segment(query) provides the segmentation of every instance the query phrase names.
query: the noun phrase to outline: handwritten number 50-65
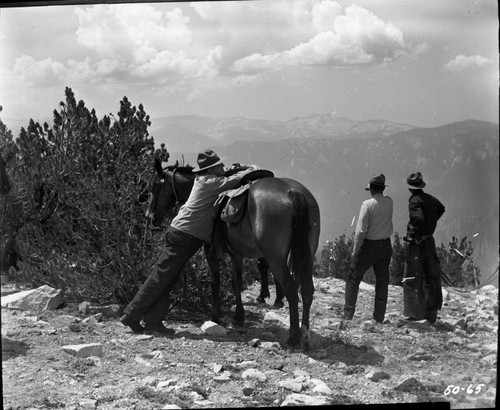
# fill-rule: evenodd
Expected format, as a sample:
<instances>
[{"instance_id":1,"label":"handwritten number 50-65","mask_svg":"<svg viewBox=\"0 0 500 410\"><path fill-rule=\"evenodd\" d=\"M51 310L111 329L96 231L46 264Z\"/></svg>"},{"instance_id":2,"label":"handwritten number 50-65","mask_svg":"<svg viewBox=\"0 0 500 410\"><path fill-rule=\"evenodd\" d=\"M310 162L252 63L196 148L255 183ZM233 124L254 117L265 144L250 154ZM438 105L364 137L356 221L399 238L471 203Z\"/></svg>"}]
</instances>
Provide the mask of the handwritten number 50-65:
<instances>
[{"instance_id":1,"label":"handwritten number 50-65","mask_svg":"<svg viewBox=\"0 0 500 410\"><path fill-rule=\"evenodd\" d=\"M475 387L471 384L466 389L463 387L452 385L448 385L444 392L444 395L447 396L451 394L455 395L462 391L466 391L468 395L469 394L476 394L476 395L480 393L484 384L480 384Z\"/></svg>"}]
</instances>

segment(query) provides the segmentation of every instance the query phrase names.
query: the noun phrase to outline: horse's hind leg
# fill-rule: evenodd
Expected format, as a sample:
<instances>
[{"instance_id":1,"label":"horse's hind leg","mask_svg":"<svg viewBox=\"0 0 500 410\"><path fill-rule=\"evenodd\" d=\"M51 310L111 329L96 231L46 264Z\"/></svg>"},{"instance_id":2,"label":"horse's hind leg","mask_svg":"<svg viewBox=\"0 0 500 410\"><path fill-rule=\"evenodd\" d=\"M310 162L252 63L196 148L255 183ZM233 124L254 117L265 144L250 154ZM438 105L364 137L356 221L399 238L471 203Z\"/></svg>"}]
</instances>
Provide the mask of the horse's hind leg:
<instances>
[{"instance_id":1,"label":"horse's hind leg","mask_svg":"<svg viewBox=\"0 0 500 410\"><path fill-rule=\"evenodd\" d=\"M259 258L257 263L260 274L261 283L260 292L259 296L257 298L257 302L261 303L265 303L265 299L270 297L269 287L268 285L269 281L268 280L269 266L265 258Z\"/></svg>"},{"instance_id":2,"label":"horse's hind leg","mask_svg":"<svg viewBox=\"0 0 500 410\"><path fill-rule=\"evenodd\" d=\"M303 308L302 319L302 325L301 330L303 341L303 350L308 351L310 347L310 322L309 324L310 311L313 299L314 290L314 286L312 276L312 269L313 269L312 265L307 267L311 273L310 275L302 275L301 280L301 292Z\"/></svg>"},{"instance_id":3,"label":"horse's hind leg","mask_svg":"<svg viewBox=\"0 0 500 410\"><path fill-rule=\"evenodd\" d=\"M232 275L232 282L236 300L236 308L234 318L235 321L240 324L243 324L245 320L245 312L243 306L241 295L242 287L242 278L243 262L243 258L235 257L231 256L233 266Z\"/></svg>"},{"instance_id":4,"label":"horse's hind leg","mask_svg":"<svg viewBox=\"0 0 500 410\"><path fill-rule=\"evenodd\" d=\"M299 324L298 299L297 285L289 271L286 258L282 258L281 262L277 261L273 262L269 260L270 267L275 278L281 285L289 305L290 319L290 325L289 338L287 342L292 348L300 345L300 340L301 338Z\"/></svg>"}]
</instances>

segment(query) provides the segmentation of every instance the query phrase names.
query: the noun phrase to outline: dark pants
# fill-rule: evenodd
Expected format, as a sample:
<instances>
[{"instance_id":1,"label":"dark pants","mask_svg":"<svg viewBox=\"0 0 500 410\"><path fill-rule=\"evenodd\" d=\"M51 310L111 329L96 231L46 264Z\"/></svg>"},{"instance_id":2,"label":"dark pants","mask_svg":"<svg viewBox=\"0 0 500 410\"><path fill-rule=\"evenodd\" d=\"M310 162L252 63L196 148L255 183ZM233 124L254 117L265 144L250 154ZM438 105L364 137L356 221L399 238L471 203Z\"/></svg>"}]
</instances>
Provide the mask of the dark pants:
<instances>
[{"instance_id":1,"label":"dark pants","mask_svg":"<svg viewBox=\"0 0 500 410\"><path fill-rule=\"evenodd\" d=\"M345 318L351 319L354 315L358 292L360 283L366 271L372 266L376 277L375 296L374 309L373 318L378 322L382 322L385 316L388 293L389 277L389 267L392 255L392 247L390 239L374 241L368 240L364 240L360 250L358 259L355 267L350 269L346 281L344 313Z\"/></svg>"},{"instance_id":2,"label":"dark pants","mask_svg":"<svg viewBox=\"0 0 500 410\"><path fill-rule=\"evenodd\" d=\"M150 275L139 290L134 298L125 309L124 313L132 319L139 321L143 318L146 323L153 324L157 324L162 322L169 309L169 294L179 279L183 268L185 264L196 252L204 243L202 240L173 228L169 227L166 233L166 241L165 246L156 263Z\"/></svg>"},{"instance_id":3,"label":"dark pants","mask_svg":"<svg viewBox=\"0 0 500 410\"><path fill-rule=\"evenodd\" d=\"M437 316L437 311L441 309L442 305L441 270L440 262L436 252L434 237L429 237L419 244L412 243L408 245L406 259L405 272L404 277L409 277L410 279L404 282L404 315L411 318L419 320L426 319L433 324L436 320Z\"/></svg>"}]
</instances>

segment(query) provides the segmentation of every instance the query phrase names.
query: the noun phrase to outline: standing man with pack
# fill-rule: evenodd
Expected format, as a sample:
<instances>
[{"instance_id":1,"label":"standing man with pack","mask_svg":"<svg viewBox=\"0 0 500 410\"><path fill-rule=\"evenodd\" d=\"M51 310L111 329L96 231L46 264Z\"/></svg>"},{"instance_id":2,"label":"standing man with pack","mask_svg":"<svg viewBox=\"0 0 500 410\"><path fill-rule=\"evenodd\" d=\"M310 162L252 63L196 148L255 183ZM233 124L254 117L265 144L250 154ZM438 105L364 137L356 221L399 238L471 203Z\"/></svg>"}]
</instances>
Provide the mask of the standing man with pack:
<instances>
[{"instance_id":1,"label":"standing man with pack","mask_svg":"<svg viewBox=\"0 0 500 410\"><path fill-rule=\"evenodd\" d=\"M370 191L372 198L363 202L360 212L355 234L351 266L346 281L344 313L344 319L351 320L354 315L358 292L360 283L366 271L372 266L376 277L375 296L373 318L378 323L383 323L387 303L389 279L389 267L392 255L392 247L390 237L393 232L392 218L393 214L393 200L388 196L384 194L385 186L385 175L376 173L371 179L368 185L365 189Z\"/></svg>"},{"instance_id":2,"label":"standing man with pack","mask_svg":"<svg viewBox=\"0 0 500 410\"><path fill-rule=\"evenodd\" d=\"M435 241L433 235L438 221L445 211L444 205L436 198L430 194L424 193L423 189L426 185L420 172L416 172L408 176L406 185L411 193L409 200L409 222L407 226L407 235L404 239L409 243L407 249L404 279L404 315L411 320L421 320L426 319L431 324L435 323L437 316L437 311L441 309L442 304L441 273L440 263L436 251Z\"/></svg>"}]
</instances>

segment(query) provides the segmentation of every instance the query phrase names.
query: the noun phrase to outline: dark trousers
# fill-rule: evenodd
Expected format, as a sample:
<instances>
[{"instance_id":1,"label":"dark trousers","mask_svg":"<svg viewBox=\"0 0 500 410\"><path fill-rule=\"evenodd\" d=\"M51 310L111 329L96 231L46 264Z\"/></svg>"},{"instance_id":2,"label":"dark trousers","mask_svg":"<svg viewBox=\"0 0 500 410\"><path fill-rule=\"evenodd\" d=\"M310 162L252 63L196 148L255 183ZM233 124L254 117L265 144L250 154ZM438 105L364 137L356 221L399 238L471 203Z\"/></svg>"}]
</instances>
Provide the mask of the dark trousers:
<instances>
[{"instance_id":1,"label":"dark trousers","mask_svg":"<svg viewBox=\"0 0 500 410\"><path fill-rule=\"evenodd\" d=\"M350 269L346 279L344 315L347 319L351 319L354 315L358 292L360 283L367 270L372 266L376 277L375 294L374 309L373 318L378 322L382 322L385 316L388 293L389 277L389 267L392 255L392 247L390 239L374 241L368 240L364 240L360 250L358 259L355 267Z\"/></svg>"},{"instance_id":2,"label":"dark trousers","mask_svg":"<svg viewBox=\"0 0 500 410\"><path fill-rule=\"evenodd\" d=\"M125 309L124 313L132 319L139 321L143 318L146 323L157 324L162 322L169 309L169 294L179 279L183 268L185 264L196 252L204 243L202 240L173 228L169 227L166 233L165 246L149 276L139 290L134 298Z\"/></svg>"},{"instance_id":3,"label":"dark trousers","mask_svg":"<svg viewBox=\"0 0 500 410\"><path fill-rule=\"evenodd\" d=\"M437 315L437 311L441 309L442 305L441 270L440 262L436 252L435 242L433 237L429 237L419 244L412 243L408 245L407 251L404 277L409 277L410 279L404 282L404 315L418 320L427 319L432 323L436 322Z\"/></svg>"}]
</instances>

